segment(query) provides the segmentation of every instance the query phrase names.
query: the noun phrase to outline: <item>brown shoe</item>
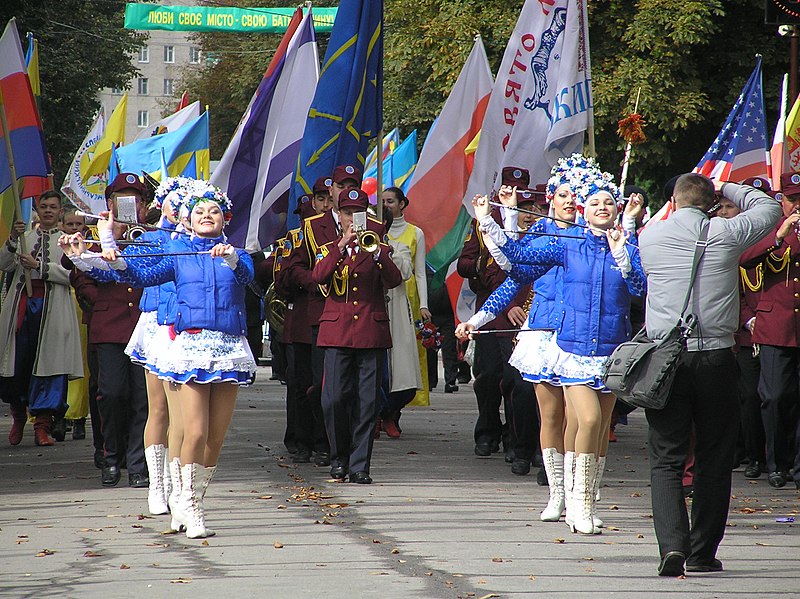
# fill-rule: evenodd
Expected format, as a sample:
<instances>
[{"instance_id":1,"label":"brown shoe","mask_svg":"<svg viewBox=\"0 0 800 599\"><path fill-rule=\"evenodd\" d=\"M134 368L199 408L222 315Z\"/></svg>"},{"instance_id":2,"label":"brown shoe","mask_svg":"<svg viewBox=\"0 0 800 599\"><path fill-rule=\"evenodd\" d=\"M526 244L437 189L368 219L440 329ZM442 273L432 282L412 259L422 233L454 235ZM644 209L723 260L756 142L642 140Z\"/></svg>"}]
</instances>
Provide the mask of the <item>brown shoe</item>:
<instances>
[{"instance_id":1,"label":"brown shoe","mask_svg":"<svg viewBox=\"0 0 800 599\"><path fill-rule=\"evenodd\" d=\"M388 437L393 438L398 438L401 436L401 432L398 428L396 424L393 420L382 420L382 428L386 433Z\"/></svg>"},{"instance_id":2,"label":"brown shoe","mask_svg":"<svg viewBox=\"0 0 800 599\"><path fill-rule=\"evenodd\" d=\"M46 415L37 415L35 419L34 426L35 444L38 446L51 446L55 445L54 439L50 437L50 430L52 423L52 416L48 414Z\"/></svg>"},{"instance_id":3,"label":"brown shoe","mask_svg":"<svg viewBox=\"0 0 800 599\"><path fill-rule=\"evenodd\" d=\"M24 406L17 404L10 404L10 409L13 421L8 437L10 445L14 446L18 445L22 440L24 428L27 420L27 411Z\"/></svg>"}]
</instances>

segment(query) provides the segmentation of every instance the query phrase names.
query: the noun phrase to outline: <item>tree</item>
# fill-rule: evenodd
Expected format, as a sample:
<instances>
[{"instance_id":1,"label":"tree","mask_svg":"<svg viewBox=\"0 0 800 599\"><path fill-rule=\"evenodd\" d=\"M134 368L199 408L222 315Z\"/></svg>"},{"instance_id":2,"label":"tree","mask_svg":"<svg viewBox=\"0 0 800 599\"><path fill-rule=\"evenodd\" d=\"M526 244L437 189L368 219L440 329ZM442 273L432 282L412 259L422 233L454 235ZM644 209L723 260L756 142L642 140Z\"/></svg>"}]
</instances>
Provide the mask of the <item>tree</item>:
<instances>
[{"instance_id":1,"label":"tree","mask_svg":"<svg viewBox=\"0 0 800 599\"><path fill-rule=\"evenodd\" d=\"M131 61L131 56L146 39L146 35L123 29L124 0L41 0L34 2L23 0L4 0L0 6L0 19L3 25L12 17L16 17L21 37L31 30L39 40L40 73L42 90L41 103L41 114L48 151L51 157L55 183L59 186L100 105L97 97L100 90L107 87L124 88L137 72Z\"/></svg>"}]
</instances>

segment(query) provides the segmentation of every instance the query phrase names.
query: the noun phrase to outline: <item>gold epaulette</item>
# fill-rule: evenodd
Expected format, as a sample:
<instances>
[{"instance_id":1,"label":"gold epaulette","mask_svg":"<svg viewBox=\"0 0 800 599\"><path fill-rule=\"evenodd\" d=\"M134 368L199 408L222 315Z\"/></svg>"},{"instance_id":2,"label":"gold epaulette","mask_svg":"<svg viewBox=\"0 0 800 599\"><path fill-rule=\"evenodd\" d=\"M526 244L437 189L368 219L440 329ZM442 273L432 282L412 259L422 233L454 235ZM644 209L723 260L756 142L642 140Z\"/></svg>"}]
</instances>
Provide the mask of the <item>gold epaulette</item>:
<instances>
[{"instance_id":1,"label":"gold epaulette","mask_svg":"<svg viewBox=\"0 0 800 599\"><path fill-rule=\"evenodd\" d=\"M313 268L318 249L318 245L315 238L311 225L311 221L322 216L321 214L309 218L305 220L303 228L304 228L304 234L306 243L308 247L309 259L309 268Z\"/></svg>"},{"instance_id":2,"label":"gold epaulette","mask_svg":"<svg viewBox=\"0 0 800 599\"><path fill-rule=\"evenodd\" d=\"M756 282L751 282L748 276L746 268L740 267L740 275L742 283L744 289L748 289L752 292L757 292L761 290L763 283L763 265L759 264L755 269Z\"/></svg>"},{"instance_id":3,"label":"gold epaulette","mask_svg":"<svg viewBox=\"0 0 800 599\"><path fill-rule=\"evenodd\" d=\"M770 252L766 257L765 262L772 272L777 274L785 269L787 269L791 261L791 248L787 246L787 248L782 256L778 256L774 252Z\"/></svg>"}]
</instances>

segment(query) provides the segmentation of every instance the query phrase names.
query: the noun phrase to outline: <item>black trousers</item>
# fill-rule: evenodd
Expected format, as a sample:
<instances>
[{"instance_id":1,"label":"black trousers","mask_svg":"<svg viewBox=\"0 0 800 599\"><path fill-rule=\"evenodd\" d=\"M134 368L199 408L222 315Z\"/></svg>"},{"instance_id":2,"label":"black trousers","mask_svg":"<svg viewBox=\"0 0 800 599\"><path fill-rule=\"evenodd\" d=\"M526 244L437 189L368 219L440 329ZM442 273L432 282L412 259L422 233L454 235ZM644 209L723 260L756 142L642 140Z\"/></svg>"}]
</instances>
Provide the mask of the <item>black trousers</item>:
<instances>
[{"instance_id":1,"label":"black trousers","mask_svg":"<svg viewBox=\"0 0 800 599\"><path fill-rule=\"evenodd\" d=\"M482 335L475 338L475 358L473 367L474 379L473 386L478 408L478 418L475 426L474 437L476 443L481 442L498 443L508 437L514 412L511 405L511 397L515 390L526 385L517 371L507 363L514 348L512 338L495 335ZM499 412L500 404L505 401L506 426L502 423ZM514 446L513 438L510 445ZM519 391L524 394L524 388Z\"/></svg>"},{"instance_id":2,"label":"black trousers","mask_svg":"<svg viewBox=\"0 0 800 599\"><path fill-rule=\"evenodd\" d=\"M331 467L343 467L351 473L369 472L374 437L373 432L379 409L378 399L386 354L384 349L329 348L325 350L322 404L327 434L330 444Z\"/></svg>"},{"instance_id":3,"label":"black trousers","mask_svg":"<svg viewBox=\"0 0 800 599\"><path fill-rule=\"evenodd\" d=\"M800 447L800 429L797 410L800 397L800 388L798 384L800 373L800 348L770 346L762 344L760 352L761 375L758 388L762 403L762 416L766 441L766 462L769 472L788 471L795 465L795 480L800 480L800 462L797 455L797 447Z\"/></svg>"},{"instance_id":4,"label":"black trousers","mask_svg":"<svg viewBox=\"0 0 800 599\"><path fill-rule=\"evenodd\" d=\"M455 385L458 373L458 363L454 321L452 315L443 316L435 315L431 318L441 334L441 340L442 344L441 349L445 384L450 385ZM427 352L427 361L429 386L431 390L437 387L438 383L438 350L429 350Z\"/></svg>"},{"instance_id":5,"label":"black trousers","mask_svg":"<svg viewBox=\"0 0 800 599\"><path fill-rule=\"evenodd\" d=\"M298 448L304 450L313 451L315 446L315 437L320 429L324 430L324 422L321 417L321 407L318 421L310 402L308 393L313 381L312 364L312 345L302 343L292 343L287 346L287 429L289 425L289 418L294 431L293 436Z\"/></svg>"},{"instance_id":6,"label":"black trousers","mask_svg":"<svg viewBox=\"0 0 800 599\"><path fill-rule=\"evenodd\" d=\"M746 457L750 461L756 461L765 465L765 447L766 443L765 434L761 411L761 400L758 390L761 366L759 357L753 357L753 347L741 347L736 356L739 375L738 382L738 390L741 409L741 427Z\"/></svg>"},{"instance_id":7,"label":"black trousers","mask_svg":"<svg viewBox=\"0 0 800 599\"><path fill-rule=\"evenodd\" d=\"M670 551L680 551L688 555L688 563L707 562L712 560L724 535L730 501L731 475L740 421L735 357L730 349L686 353L678 369L667 406L662 410L645 410L649 426L649 441L651 472L651 486L654 526L661 556ZM682 481L693 425L695 433L694 491L690 524L683 492Z\"/></svg>"},{"instance_id":8,"label":"black trousers","mask_svg":"<svg viewBox=\"0 0 800 599\"><path fill-rule=\"evenodd\" d=\"M507 377L513 380L509 405L511 413L508 419L510 426L512 448L516 459L531 460L535 454L539 453L539 442L540 422L537 402L533 384L525 381L514 367L507 363L503 366L508 370Z\"/></svg>"},{"instance_id":9,"label":"black trousers","mask_svg":"<svg viewBox=\"0 0 800 599\"><path fill-rule=\"evenodd\" d=\"M124 352L125 344L102 343L97 345L98 369L98 407L100 412L106 464L120 466L125 455L129 474L148 474L144 456L144 429L148 414L148 409L144 369L139 365L131 362L130 358Z\"/></svg>"},{"instance_id":10,"label":"black trousers","mask_svg":"<svg viewBox=\"0 0 800 599\"><path fill-rule=\"evenodd\" d=\"M96 344L89 344L87 348L87 359L89 370L89 404L92 429L93 445L96 452L104 452L104 445L100 412L98 398L99 393L98 388L98 378L99 370Z\"/></svg>"},{"instance_id":11,"label":"black trousers","mask_svg":"<svg viewBox=\"0 0 800 599\"><path fill-rule=\"evenodd\" d=\"M325 348L318 347L317 341L320 325L312 326L311 367L312 383L307 393L309 405L314 417L315 426L314 433L314 451L330 453L330 444L327 432L321 403L324 374Z\"/></svg>"}]
</instances>

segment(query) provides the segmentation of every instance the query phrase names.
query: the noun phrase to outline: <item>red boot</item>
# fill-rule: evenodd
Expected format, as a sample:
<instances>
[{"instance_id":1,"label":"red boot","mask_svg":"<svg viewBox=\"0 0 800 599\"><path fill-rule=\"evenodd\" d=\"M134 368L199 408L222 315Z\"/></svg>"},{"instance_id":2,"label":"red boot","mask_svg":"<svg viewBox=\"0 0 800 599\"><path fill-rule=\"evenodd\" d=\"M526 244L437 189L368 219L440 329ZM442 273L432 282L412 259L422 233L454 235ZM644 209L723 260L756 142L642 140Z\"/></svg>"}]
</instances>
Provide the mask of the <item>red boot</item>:
<instances>
[{"instance_id":1,"label":"red boot","mask_svg":"<svg viewBox=\"0 0 800 599\"><path fill-rule=\"evenodd\" d=\"M390 419L382 420L382 428L390 438L398 438L401 436L401 432L397 426L394 420Z\"/></svg>"},{"instance_id":2,"label":"red boot","mask_svg":"<svg viewBox=\"0 0 800 599\"><path fill-rule=\"evenodd\" d=\"M16 446L21 442L25 425L27 420L27 409L22 405L17 403L9 404L13 422L8 436L9 442L12 446Z\"/></svg>"},{"instance_id":3,"label":"red boot","mask_svg":"<svg viewBox=\"0 0 800 599\"><path fill-rule=\"evenodd\" d=\"M55 441L50 436L50 431L52 423L52 416L49 414L45 414L41 415L37 415L34 424L35 444L38 446L51 446L55 445Z\"/></svg>"}]
</instances>

